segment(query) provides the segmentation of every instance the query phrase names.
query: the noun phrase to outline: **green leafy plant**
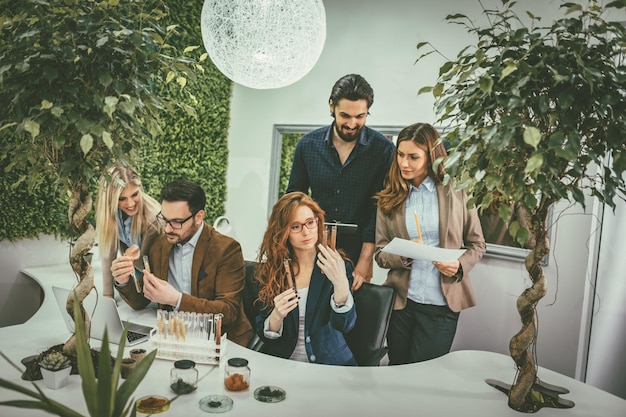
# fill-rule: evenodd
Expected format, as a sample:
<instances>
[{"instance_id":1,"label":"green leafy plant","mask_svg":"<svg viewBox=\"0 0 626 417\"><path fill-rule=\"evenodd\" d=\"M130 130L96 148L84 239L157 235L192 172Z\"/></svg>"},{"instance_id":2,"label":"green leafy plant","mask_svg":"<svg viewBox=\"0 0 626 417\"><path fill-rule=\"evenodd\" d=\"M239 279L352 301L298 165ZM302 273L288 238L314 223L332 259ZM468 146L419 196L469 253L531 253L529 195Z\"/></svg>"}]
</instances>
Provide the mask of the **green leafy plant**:
<instances>
[{"instance_id":1,"label":"green leafy plant","mask_svg":"<svg viewBox=\"0 0 626 417\"><path fill-rule=\"evenodd\" d=\"M162 86L174 84L181 90L202 68L195 60L181 56L168 40L177 34L175 24L162 27L161 21L167 15L165 3L159 1L127 0L94 1L72 0L26 0L18 2L0 0L0 103L0 138L10 137L12 145L5 150L10 161L4 171L24 173L13 187L26 186L36 189L45 179L56 178L61 195L69 196L68 212L69 228L73 245L69 261L79 281L75 293L81 303L93 288L93 271L85 256L95 244L95 230L88 217L92 207L91 190L95 188L95 181L109 164L120 159L135 161L140 146L161 133L162 116L177 107L194 116L194 108L179 98L172 98ZM63 346L66 353L75 349L75 334ZM182 54L192 51L198 47L188 47ZM90 323L83 308L86 327ZM69 312L73 303L71 298L67 303Z\"/></svg>"},{"instance_id":2,"label":"green leafy plant","mask_svg":"<svg viewBox=\"0 0 626 417\"><path fill-rule=\"evenodd\" d=\"M137 364L124 381L118 385L124 352L127 330L127 326L120 338L116 359L112 364L107 331L104 332L98 366L97 374L91 357L91 351L81 312L81 306L75 300L73 313L76 325L77 357L79 373L82 383L82 390L89 417L123 417L128 415L135 416L136 412L132 395L147 373L156 356L157 351L153 350ZM17 400L0 402L0 405L20 408L37 409L56 415L64 417L80 417L82 414L46 396L36 383L32 383L35 390L30 389L0 377L0 387L14 391L30 397L35 400ZM13 363L4 353L0 352L1 356L20 372L20 368Z\"/></svg>"},{"instance_id":3,"label":"green leafy plant","mask_svg":"<svg viewBox=\"0 0 626 417\"><path fill-rule=\"evenodd\" d=\"M626 167L626 68L624 64L626 33L622 22L605 20L609 11L617 14L626 7L626 0L609 1L604 7L594 0L581 3L563 2L564 16L546 25L541 23L542 18L529 11L520 16L516 11L517 2L502 0L500 9L482 9L488 24L482 27L463 14L448 15L446 21L464 26L478 40L441 65L436 85L420 89L420 93L433 93L440 124L450 127L444 138L452 144L449 156L443 163L450 177L456 177L459 188L467 190L472 197L469 204L483 210L497 202L500 217L509 224L509 232L522 246L532 233L537 243L524 262L532 283L519 297L517 304L523 327L510 341L510 352L519 370L508 393L509 406L519 411L534 412L548 403L541 393L534 356L537 332L536 304L547 293L542 261L549 253L547 222L550 208L558 201L567 200L584 207L587 193L614 209L616 198L626 199L625 171ZM528 230L519 222L510 220L514 203L521 204L527 215ZM417 58L418 63L437 50L430 42L420 42L417 49L431 48Z\"/></svg>"},{"instance_id":4,"label":"green leafy plant","mask_svg":"<svg viewBox=\"0 0 626 417\"><path fill-rule=\"evenodd\" d=\"M52 352L44 356L40 362L40 366L45 369L52 371L57 371L69 367L71 363L69 358L63 353L59 351L55 351L57 352Z\"/></svg>"}]
</instances>

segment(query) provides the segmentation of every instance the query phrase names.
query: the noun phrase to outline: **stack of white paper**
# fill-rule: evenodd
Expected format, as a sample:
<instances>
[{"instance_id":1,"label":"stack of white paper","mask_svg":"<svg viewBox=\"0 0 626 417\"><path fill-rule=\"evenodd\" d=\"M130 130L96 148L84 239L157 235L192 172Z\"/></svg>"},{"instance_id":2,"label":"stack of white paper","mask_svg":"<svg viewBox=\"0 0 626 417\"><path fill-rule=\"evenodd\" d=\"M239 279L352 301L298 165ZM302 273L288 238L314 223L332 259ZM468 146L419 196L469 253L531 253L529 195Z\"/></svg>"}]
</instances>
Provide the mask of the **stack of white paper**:
<instances>
[{"instance_id":1,"label":"stack of white paper","mask_svg":"<svg viewBox=\"0 0 626 417\"><path fill-rule=\"evenodd\" d=\"M416 260L421 260L447 262L451 262L457 260L465 251L465 249L450 249L435 247L412 241L395 237L388 245L381 249L382 251L409 258Z\"/></svg>"}]
</instances>

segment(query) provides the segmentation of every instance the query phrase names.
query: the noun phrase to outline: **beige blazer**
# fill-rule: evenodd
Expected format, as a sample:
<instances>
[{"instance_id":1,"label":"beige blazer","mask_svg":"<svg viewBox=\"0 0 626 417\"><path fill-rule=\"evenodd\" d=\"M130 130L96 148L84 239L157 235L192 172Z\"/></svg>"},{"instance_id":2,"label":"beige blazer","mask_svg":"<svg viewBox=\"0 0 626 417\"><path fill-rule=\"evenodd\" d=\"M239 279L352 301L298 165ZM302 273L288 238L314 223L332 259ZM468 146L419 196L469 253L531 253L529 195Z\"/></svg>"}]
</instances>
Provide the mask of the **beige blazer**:
<instances>
[{"instance_id":1,"label":"beige blazer","mask_svg":"<svg viewBox=\"0 0 626 417\"><path fill-rule=\"evenodd\" d=\"M439 225L440 247L456 249L467 248L466 252L459 258L462 270L462 275L449 277L440 274L441 289L449 307L452 311L458 312L466 308L474 306L476 302L469 275L473 267L482 257L486 249L485 243L479 218L476 210L467 208L467 194L462 191L455 191L449 186L438 184L436 188L439 210ZM390 215L384 214L380 209L377 211L375 260L381 268L389 269L387 278L383 285L394 287L396 294L394 309L403 309L406 305L410 277L411 265L405 266L401 261L400 256L380 251L395 237L409 239L405 221L405 208L404 203L400 209Z\"/></svg>"}]
</instances>

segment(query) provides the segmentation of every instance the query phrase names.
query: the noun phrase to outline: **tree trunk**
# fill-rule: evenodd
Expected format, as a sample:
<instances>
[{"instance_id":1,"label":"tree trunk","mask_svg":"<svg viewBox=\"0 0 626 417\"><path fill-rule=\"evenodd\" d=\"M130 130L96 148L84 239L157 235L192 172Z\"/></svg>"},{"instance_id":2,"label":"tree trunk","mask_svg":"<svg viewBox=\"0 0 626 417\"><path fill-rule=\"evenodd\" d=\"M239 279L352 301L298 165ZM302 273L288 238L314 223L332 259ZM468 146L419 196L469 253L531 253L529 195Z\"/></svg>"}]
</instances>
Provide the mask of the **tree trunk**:
<instances>
[{"instance_id":1,"label":"tree trunk","mask_svg":"<svg viewBox=\"0 0 626 417\"><path fill-rule=\"evenodd\" d=\"M549 244L547 236L547 223L548 211L552 203L543 201L540 207L530 217L531 232L536 238L536 245L525 260L525 265L532 283L517 299L517 307L522 323L522 328L510 341L509 347L510 353L517 366L517 374L509 392L509 406L517 411L528 412L534 412L542 407L538 400L531 395L531 390L537 379L537 367L534 356L537 337L537 321L536 306L540 299L544 297L547 289L546 282L542 267L543 259L549 254Z\"/></svg>"},{"instance_id":2,"label":"tree trunk","mask_svg":"<svg viewBox=\"0 0 626 417\"><path fill-rule=\"evenodd\" d=\"M66 309L71 316L74 317L74 298L78 300L85 325L86 335L90 335L90 326L91 322L89 317L83 306L83 301L89 293L94 287L94 282L93 271L90 262L85 255L93 248L95 241L95 231L93 225L87 220L87 216L92 208L92 199L87 186L79 183L70 185L71 193L68 214L70 225L70 230L78 235L71 252L70 257L70 264L78 280L73 292L71 292L66 303ZM73 354L76 352L76 346L75 333L64 344L63 349L66 353Z\"/></svg>"}]
</instances>

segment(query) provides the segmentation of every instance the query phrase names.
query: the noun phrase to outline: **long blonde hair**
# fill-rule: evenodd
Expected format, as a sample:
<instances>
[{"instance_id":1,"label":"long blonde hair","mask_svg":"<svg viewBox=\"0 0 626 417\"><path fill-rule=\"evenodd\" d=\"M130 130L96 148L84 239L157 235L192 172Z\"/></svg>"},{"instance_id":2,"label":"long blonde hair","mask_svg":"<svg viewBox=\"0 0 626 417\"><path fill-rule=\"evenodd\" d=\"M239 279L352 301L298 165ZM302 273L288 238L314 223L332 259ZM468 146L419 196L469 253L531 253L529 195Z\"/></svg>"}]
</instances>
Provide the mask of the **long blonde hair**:
<instances>
[{"instance_id":1,"label":"long blonde hair","mask_svg":"<svg viewBox=\"0 0 626 417\"><path fill-rule=\"evenodd\" d=\"M437 184L441 183L445 175L445 171L443 167L443 163L439 163L437 171L433 170L433 163L440 158L445 158L447 154L446 150L440 138L439 132L432 126L426 123L416 123L406 127L399 132L396 145L396 150L401 142L410 140L419 146L425 149L428 157L428 175L432 177ZM407 198L410 191L410 181L403 179L397 159L392 163L384 183L384 187L376 196L378 209L382 210L384 213L389 214L400 208Z\"/></svg>"},{"instance_id":2,"label":"long blonde hair","mask_svg":"<svg viewBox=\"0 0 626 417\"><path fill-rule=\"evenodd\" d=\"M95 206L96 230L101 253L110 253L111 250L119 248L119 234L117 221L118 203L122 191L130 184L137 186L141 189L141 196L138 213L134 218L132 223L131 234L134 239L140 237L143 230L151 227L160 228L155 216L160 212L160 205L155 199L144 193L140 178L137 172L124 162L117 162L108 167L105 174L100 177Z\"/></svg>"}]
</instances>

